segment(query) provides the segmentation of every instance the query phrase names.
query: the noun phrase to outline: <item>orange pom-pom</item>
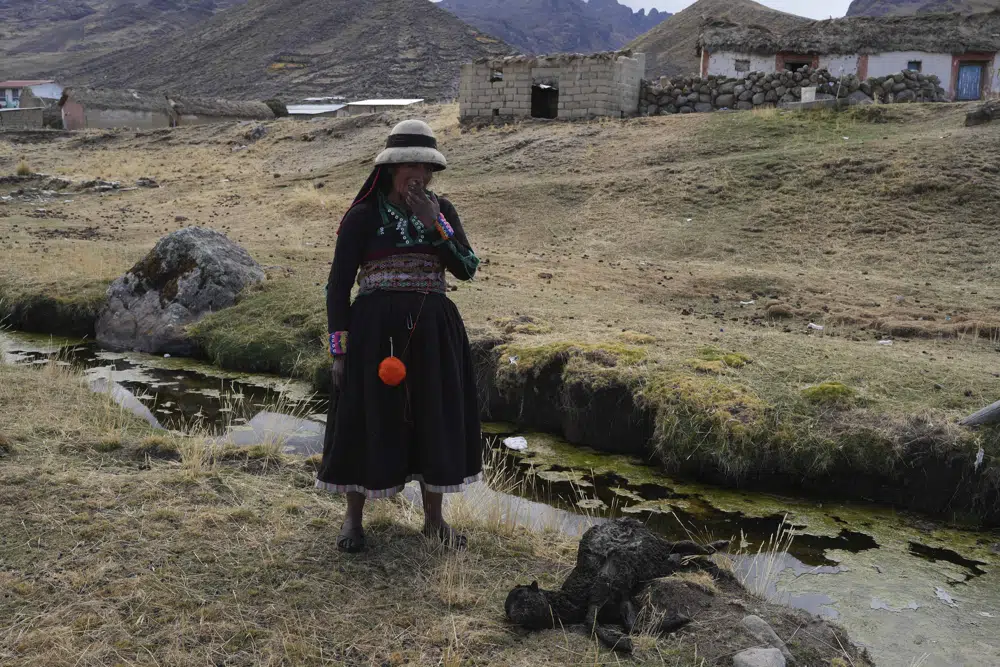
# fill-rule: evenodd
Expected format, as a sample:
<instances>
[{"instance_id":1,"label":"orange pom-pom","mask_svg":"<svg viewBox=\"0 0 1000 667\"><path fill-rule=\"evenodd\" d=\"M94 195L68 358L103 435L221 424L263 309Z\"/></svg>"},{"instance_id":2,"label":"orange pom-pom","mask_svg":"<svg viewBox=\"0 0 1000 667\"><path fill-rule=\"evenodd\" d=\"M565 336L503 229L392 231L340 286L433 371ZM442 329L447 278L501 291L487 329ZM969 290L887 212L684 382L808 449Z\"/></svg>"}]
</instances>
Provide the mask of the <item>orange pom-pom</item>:
<instances>
[{"instance_id":1,"label":"orange pom-pom","mask_svg":"<svg viewBox=\"0 0 1000 667\"><path fill-rule=\"evenodd\" d=\"M378 373L381 380L387 385L395 387L399 385L406 378L406 367L400 359L394 356L391 356L384 359L379 366Z\"/></svg>"}]
</instances>

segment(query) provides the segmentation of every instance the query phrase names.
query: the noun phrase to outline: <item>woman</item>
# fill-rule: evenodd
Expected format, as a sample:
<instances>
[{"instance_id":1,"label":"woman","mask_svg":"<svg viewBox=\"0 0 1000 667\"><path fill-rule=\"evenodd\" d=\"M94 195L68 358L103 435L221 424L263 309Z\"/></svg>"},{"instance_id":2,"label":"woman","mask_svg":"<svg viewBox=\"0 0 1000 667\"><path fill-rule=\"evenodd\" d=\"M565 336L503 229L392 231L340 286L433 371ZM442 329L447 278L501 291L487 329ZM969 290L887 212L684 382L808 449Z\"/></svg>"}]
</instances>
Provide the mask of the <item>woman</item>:
<instances>
[{"instance_id":1,"label":"woman","mask_svg":"<svg viewBox=\"0 0 1000 667\"><path fill-rule=\"evenodd\" d=\"M340 398L331 402L323 459L316 484L317 488L347 494L348 511L337 542L339 550L354 553L365 549L362 515L366 498L386 498L400 492L411 479L421 482L425 518L423 534L461 550L467 540L442 519L443 493L458 492L481 477L482 460L479 409L470 348L464 325L455 305L446 297L445 269L460 280L472 280L479 265L452 204L428 191L433 174L447 166L428 124L410 119L394 127L366 182L341 222L327 292L330 351L333 356L333 392ZM356 278L360 290L352 306L349 298Z\"/></svg>"}]
</instances>

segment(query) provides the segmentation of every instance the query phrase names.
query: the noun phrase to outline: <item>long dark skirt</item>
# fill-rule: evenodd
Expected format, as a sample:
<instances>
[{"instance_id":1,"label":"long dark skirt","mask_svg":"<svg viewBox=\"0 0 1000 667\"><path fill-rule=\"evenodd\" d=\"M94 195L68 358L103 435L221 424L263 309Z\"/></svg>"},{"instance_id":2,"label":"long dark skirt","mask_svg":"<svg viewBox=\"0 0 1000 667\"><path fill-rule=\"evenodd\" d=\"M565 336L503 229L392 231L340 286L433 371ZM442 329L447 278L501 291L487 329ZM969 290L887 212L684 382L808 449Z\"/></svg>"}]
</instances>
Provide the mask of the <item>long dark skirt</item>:
<instances>
[{"instance_id":1,"label":"long dark skirt","mask_svg":"<svg viewBox=\"0 0 1000 667\"><path fill-rule=\"evenodd\" d=\"M458 492L481 477L482 463L481 425L472 356L466 331L456 306L443 294L430 293L380 291L358 297L352 307L344 383L337 399L332 400L326 430L324 453L316 487L337 493L360 492L371 498L385 498L400 492L409 481L421 480L429 491L443 493ZM379 364L392 352L406 364L406 380L396 388L384 384L378 374Z\"/></svg>"}]
</instances>

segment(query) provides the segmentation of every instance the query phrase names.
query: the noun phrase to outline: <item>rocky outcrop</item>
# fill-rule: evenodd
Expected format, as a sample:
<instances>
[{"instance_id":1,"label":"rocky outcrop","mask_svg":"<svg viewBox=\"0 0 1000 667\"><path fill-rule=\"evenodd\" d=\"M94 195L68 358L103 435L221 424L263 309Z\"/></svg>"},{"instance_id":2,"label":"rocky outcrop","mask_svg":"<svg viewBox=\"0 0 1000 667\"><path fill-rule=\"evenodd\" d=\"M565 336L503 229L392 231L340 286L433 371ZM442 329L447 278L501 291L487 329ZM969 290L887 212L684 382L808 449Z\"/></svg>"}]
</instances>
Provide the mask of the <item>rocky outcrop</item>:
<instances>
[{"instance_id":1,"label":"rocky outcrop","mask_svg":"<svg viewBox=\"0 0 1000 667\"><path fill-rule=\"evenodd\" d=\"M97 342L108 349L189 355L197 351L186 331L186 327L207 314L233 305L242 290L265 279L263 268L242 248L217 231L196 227L189 227L170 234L160 240L148 255L109 287L106 304L100 314L96 328Z\"/></svg>"},{"instance_id":2,"label":"rocky outcrop","mask_svg":"<svg viewBox=\"0 0 1000 667\"><path fill-rule=\"evenodd\" d=\"M699 113L720 110L751 110L755 108L794 105L802 100L802 88L816 87L816 101L830 101L832 106L850 104L920 102L947 102L947 95L936 76L909 71L883 77L874 77L863 81L854 75L835 77L826 70L805 67L795 72L752 72L741 78L731 78L722 76L662 78L655 82L643 82L640 101L640 112L649 115Z\"/></svg>"},{"instance_id":3,"label":"rocky outcrop","mask_svg":"<svg viewBox=\"0 0 1000 667\"><path fill-rule=\"evenodd\" d=\"M967 114L965 124L968 127L981 125L996 121L1000 121L1000 100L991 100L971 111Z\"/></svg>"}]
</instances>

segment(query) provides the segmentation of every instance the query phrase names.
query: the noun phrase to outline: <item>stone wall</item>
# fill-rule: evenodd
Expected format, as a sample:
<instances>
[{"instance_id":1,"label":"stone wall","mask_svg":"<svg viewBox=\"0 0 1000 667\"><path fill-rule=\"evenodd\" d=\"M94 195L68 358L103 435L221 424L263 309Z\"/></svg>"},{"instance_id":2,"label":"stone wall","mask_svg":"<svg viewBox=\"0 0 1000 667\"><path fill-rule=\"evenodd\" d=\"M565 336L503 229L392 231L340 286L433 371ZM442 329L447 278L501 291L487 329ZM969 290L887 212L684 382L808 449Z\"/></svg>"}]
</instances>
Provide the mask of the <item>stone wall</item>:
<instances>
[{"instance_id":1,"label":"stone wall","mask_svg":"<svg viewBox=\"0 0 1000 667\"><path fill-rule=\"evenodd\" d=\"M39 129L43 127L44 121L43 119L44 109L40 107L35 108L23 108L4 110L0 111L0 130L8 130Z\"/></svg>"},{"instance_id":2,"label":"stone wall","mask_svg":"<svg viewBox=\"0 0 1000 667\"><path fill-rule=\"evenodd\" d=\"M874 77L863 81L853 74L837 78L824 69L804 68L796 72L754 72L740 78L732 78L724 76L663 78L656 82L643 82L640 110L645 115L705 112L720 110L751 110L755 108L793 104L802 101L802 87L816 87L816 99L832 101L839 99L851 104L917 102L948 102L947 93L941 86L937 76L908 71L885 77Z\"/></svg>"},{"instance_id":3,"label":"stone wall","mask_svg":"<svg viewBox=\"0 0 1000 667\"><path fill-rule=\"evenodd\" d=\"M535 58L517 57L486 59L463 65L459 99L460 117L465 120L513 119L531 117L533 95L545 90L559 99L554 103L555 117L568 119L610 116L634 115L640 111L639 99L645 62L643 54L632 54L627 51L591 55L560 55Z\"/></svg>"}]
</instances>

